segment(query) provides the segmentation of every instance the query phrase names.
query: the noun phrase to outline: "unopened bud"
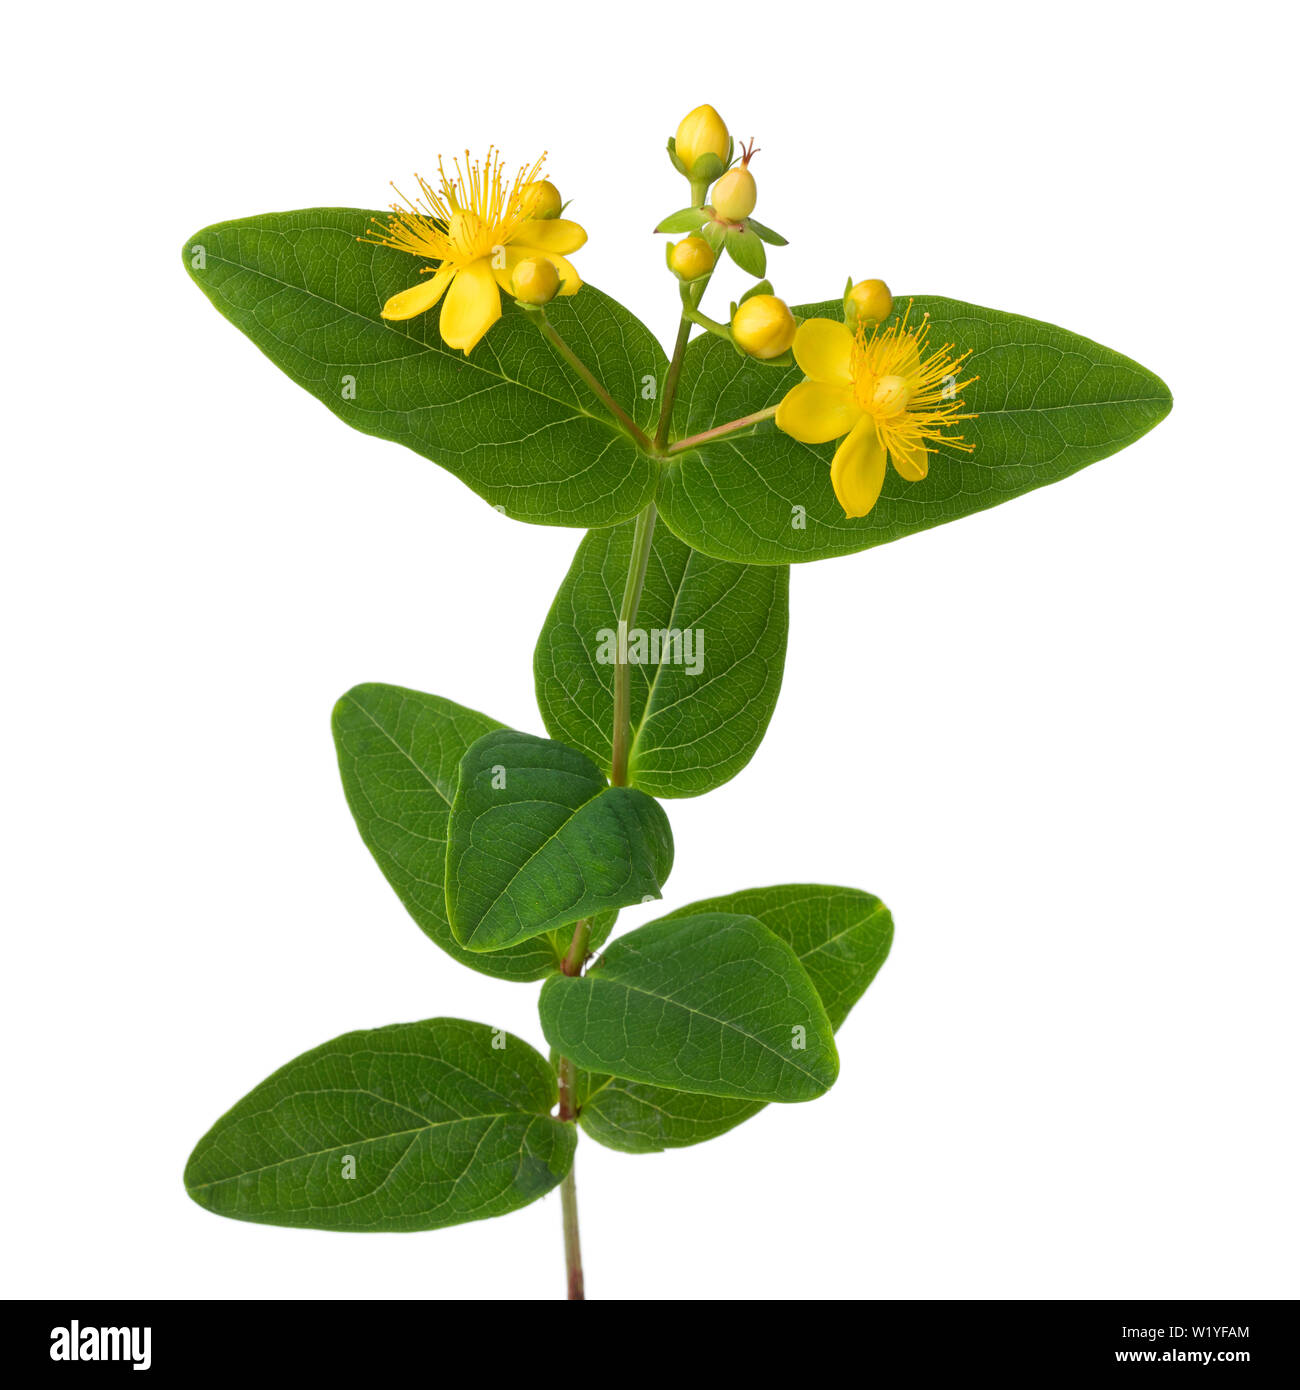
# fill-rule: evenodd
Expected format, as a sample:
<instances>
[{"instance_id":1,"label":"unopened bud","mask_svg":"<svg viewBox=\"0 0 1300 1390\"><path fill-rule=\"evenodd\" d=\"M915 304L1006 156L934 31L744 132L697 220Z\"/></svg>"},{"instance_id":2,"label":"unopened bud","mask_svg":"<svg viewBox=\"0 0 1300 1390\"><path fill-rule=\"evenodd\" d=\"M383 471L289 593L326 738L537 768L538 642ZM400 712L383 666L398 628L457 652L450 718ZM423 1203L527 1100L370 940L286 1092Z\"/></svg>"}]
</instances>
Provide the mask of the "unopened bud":
<instances>
[{"instance_id":1,"label":"unopened bud","mask_svg":"<svg viewBox=\"0 0 1300 1390\"><path fill-rule=\"evenodd\" d=\"M555 185L544 179L527 183L521 192L520 205L521 213L525 218L538 219L551 219L559 216L563 205L561 196Z\"/></svg>"},{"instance_id":2,"label":"unopened bud","mask_svg":"<svg viewBox=\"0 0 1300 1390\"><path fill-rule=\"evenodd\" d=\"M670 268L682 281L692 281L712 271L716 262L715 254L707 241L701 236L691 235L670 247L668 262Z\"/></svg>"},{"instance_id":3,"label":"unopened bud","mask_svg":"<svg viewBox=\"0 0 1300 1390\"><path fill-rule=\"evenodd\" d=\"M893 306L892 294L884 281L877 279L868 279L852 285L846 292L843 303L845 323L851 329L856 329L860 324L866 328L871 328L888 318Z\"/></svg>"},{"instance_id":4,"label":"unopened bud","mask_svg":"<svg viewBox=\"0 0 1300 1390\"><path fill-rule=\"evenodd\" d=\"M730 325L734 342L746 353L762 361L782 356L793 345L797 324L785 301L771 295L756 295L740 303Z\"/></svg>"},{"instance_id":5,"label":"unopened bud","mask_svg":"<svg viewBox=\"0 0 1300 1390\"><path fill-rule=\"evenodd\" d=\"M522 260L515 268L512 279L512 286L516 298L523 303L533 305L545 305L553 300L560 288L558 271L552 262L541 256Z\"/></svg>"},{"instance_id":6,"label":"unopened bud","mask_svg":"<svg viewBox=\"0 0 1300 1390\"><path fill-rule=\"evenodd\" d=\"M723 162L727 161L730 145L730 137L726 126L716 110L710 105L705 104L693 109L679 124L675 137L675 150L689 175L698 157L712 153Z\"/></svg>"}]
</instances>

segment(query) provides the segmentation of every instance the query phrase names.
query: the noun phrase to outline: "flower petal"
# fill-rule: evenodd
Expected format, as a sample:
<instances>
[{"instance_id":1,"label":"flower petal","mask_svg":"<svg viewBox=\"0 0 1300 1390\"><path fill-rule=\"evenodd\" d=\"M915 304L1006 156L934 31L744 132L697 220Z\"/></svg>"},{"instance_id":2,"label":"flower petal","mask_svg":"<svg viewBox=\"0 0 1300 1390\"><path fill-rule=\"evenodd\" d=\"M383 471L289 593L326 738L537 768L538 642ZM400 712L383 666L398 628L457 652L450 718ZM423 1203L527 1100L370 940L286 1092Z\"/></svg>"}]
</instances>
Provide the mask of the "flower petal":
<instances>
[{"instance_id":1,"label":"flower petal","mask_svg":"<svg viewBox=\"0 0 1300 1390\"><path fill-rule=\"evenodd\" d=\"M454 278L456 271L450 266L444 264L430 277L391 297L382 308L381 317L387 320L406 320L426 311L436 305Z\"/></svg>"},{"instance_id":2,"label":"flower petal","mask_svg":"<svg viewBox=\"0 0 1300 1390\"><path fill-rule=\"evenodd\" d=\"M443 340L449 347L469 353L501 314L499 290L488 259L484 256L459 270L441 311L440 329Z\"/></svg>"},{"instance_id":3,"label":"flower petal","mask_svg":"<svg viewBox=\"0 0 1300 1390\"><path fill-rule=\"evenodd\" d=\"M848 518L859 518L868 514L878 499L886 473L886 452L880 441L874 421L869 415L864 415L836 451L831 466L831 480L837 497Z\"/></svg>"},{"instance_id":4,"label":"flower petal","mask_svg":"<svg viewBox=\"0 0 1300 1390\"><path fill-rule=\"evenodd\" d=\"M576 294L583 284L581 277L575 267L561 254L529 248L528 254L539 255L553 264L558 272L561 282L560 295L566 297Z\"/></svg>"},{"instance_id":5,"label":"flower petal","mask_svg":"<svg viewBox=\"0 0 1300 1390\"><path fill-rule=\"evenodd\" d=\"M847 385L851 381L850 362L854 336L844 324L830 319L815 318L806 320L799 325L793 345L795 359L805 375L817 381Z\"/></svg>"},{"instance_id":6,"label":"flower petal","mask_svg":"<svg viewBox=\"0 0 1300 1390\"><path fill-rule=\"evenodd\" d=\"M813 381L805 381L793 387L778 405L775 420L777 427L801 442L808 444L821 444L850 432L862 415L849 387Z\"/></svg>"},{"instance_id":7,"label":"flower petal","mask_svg":"<svg viewBox=\"0 0 1300 1390\"><path fill-rule=\"evenodd\" d=\"M891 433L887 447L889 458L895 469L908 482L918 482L924 480L928 472L928 451L924 443L918 439L901 439Z\"/></svg>"},{"instance_id":8,"label":"flower petal","mask_svg":"<svg viewBox=\"0 0 1300 1390\"><path fill-rule=\"evenodd\" d=\"M587 233L577 222L561 218L548 219L531 219L520 224L511 239L513 244L519 244L563 255L571 254L581 248L587 240Z\"/></svg>"},{"instance_id":9,"label":"flower petal","mask_svg":"<svg viewBox=\"0 0 1300 1390\"><path fill-rule=\"evenodd\" d=\"M519 262L530 257L531 253L526 248L507 246L501 249L503 256L499 257L495 252L488 262L494 277L503 292L513 297L513 273ZM505 263L498 266L497 259L502 259Z\"/></svg>"}]
</instances>

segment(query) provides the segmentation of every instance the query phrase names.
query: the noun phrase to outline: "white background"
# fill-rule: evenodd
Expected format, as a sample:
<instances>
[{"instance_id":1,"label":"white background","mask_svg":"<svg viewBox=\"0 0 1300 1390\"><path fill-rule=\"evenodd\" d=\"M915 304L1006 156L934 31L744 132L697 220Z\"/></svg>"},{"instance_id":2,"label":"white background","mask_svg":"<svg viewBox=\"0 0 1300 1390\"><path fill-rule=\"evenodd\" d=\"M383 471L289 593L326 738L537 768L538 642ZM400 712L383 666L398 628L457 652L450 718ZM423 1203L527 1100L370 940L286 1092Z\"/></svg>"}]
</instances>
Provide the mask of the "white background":
<instances>
[{"instance_id":1,"label":"white background","mask_svg":"<svg viewBox=\"0 0 1300 1390\"><path fill-rule=\"evenodd\" d=\"M759 145L760 214L792 241L771 258L778 291L794 303L836 294L847 274L1019 311L1095 337L1158 371L1174 389L1174 414L1133 449L999 509L854 557L795 568L787 680L766 742L747 770L714 796L669 804L679 851L666 905L756 883L822 879L877 891L897 916L894 954L841 1033L842 1079L818 1104L774 1108L718 1142L658 1157L626 1157L583 1142L577 1170L591 1296L688 1298L1296 1296L1295 540L1293 13L1281 6L1130 3L946 6L284 5L30 7L10 17L6 64L5 941L6 1292L21 1295L549 1298L562 1292L559 1194L505 1219L422 1235L345 1236L224 1222L189 1202L179 1180L190 1146L225 1107L287 1058L348 1029L444 1014L484 1019L541 1043L532 988L497 983L454 966L413 926L360 843L341 793L328 724L333 700L362 679L430 689L536 733L531 647L579 533L510 523L429 461L346 429L217 315L182 270L181 244L210 221L316 204L373 205L438 154L498 142L512 163L550 149L550 171L591 235L578 264L667 339L677 311L652 223L685 200L662 147L684 111L705 100Z\"/></svg>"}]
</instances>

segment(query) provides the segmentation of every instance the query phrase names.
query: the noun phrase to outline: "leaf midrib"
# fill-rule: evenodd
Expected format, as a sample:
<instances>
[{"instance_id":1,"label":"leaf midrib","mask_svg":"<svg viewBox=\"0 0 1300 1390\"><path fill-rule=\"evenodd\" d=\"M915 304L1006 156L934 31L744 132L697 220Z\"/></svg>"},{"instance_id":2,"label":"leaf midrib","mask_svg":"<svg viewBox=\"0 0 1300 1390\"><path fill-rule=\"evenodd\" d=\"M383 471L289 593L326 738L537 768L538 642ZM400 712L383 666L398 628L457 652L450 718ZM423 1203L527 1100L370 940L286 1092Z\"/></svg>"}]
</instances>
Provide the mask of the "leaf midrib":
<instances>
[{"instance_id":1,"label":"leaf midrib","mask_svg":"<svg viewBox=\"0 0 1300 1390\"><path fill-rule=\"evenodd\" d=\"M257 267L210 252L209 259L254 275L283 288L312 298L367 325L373 330L378 326L367 315L300 285L296 285ZM587 418L608 429L616 440L627 438L613 422L591 412L576 400L564 400L506 375L501 371L493 372L466 356L464 364L501 384L513 386L568 409L575 409ZM423 351L442 356L436 349L409 333L389 329L384 331L394 333ZM314 357L303 348L290 344L305 356L319 363L321 359ZM419 412L406 410L396 412L409 415ZM322 227L317 230L342 230L338 228Z\"/></svg>"}]
</instances>

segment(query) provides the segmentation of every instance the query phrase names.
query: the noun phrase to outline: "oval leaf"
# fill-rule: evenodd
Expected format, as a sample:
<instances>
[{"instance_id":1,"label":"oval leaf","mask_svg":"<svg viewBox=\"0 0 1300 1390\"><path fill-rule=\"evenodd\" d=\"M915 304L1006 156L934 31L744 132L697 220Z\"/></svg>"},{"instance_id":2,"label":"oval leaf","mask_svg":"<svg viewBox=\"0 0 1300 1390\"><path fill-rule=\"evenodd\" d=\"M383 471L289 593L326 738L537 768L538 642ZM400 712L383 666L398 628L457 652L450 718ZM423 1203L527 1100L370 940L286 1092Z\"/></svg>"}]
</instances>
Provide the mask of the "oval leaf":
<instances>
[{"instance_id":1,"label":"oval leaf","mask_svg":"<svg viewBox=\"0 0 1300 1390\"><path fill-rule=\"evenodd\" d=\"M656 527L635 627L628 634L632 739L628 759L629 783L659 797L700 795L722 785L746 765L763 738L781 687L788 627L788 567L740 565L716 560L689 548L662 526ZM636 524L589 532L583 539L543 627L533 659L537 698L546 727L554 738L582 751L608 773L612 761L613 691L619 608Z\"/></svg>"},{"instance_id":2,"label":"oval leaf","mask_svg":"<svg viewBox=\"0 0 1300 1390\"><path fill-rule=\"evenodd\" d=\"M791 947L751 917L724 912L653 921L615 941L584 977L553 976L543 987L539 1004L544 1034L553 1048L585 1069L703 1094L753 1100L802 1102L823 1094L834 1081L839 1067L830 1021L810 979Z\"/></svg>"},{"instance_id":3,"label":"oval leaf","mask_svg":"<svg viewBox=\"0 0 1300 1390\"><path fill-rule=\"evenodd\" d=\"M673 846L668 820L656 802L637 789L609 786L600 770L584 755L557 743L507 729L482 736L464 756L450 820L446 876L447 912L456 940L473 951L496 951L601 911L657 898L672 866Z\"/></svg>"},{"instance_id":4,"label":"oval leaf","mask_svg":"<svg viewBox=\"0 0 1300 1390\"><path fill-rule=\"evenodd\" d=\"M761 563L801 562L852 553L977 512L1067 476L1133 442L1165 417L1173 401L1162 380L1121 354L1053 325L955 300L925 296L913 300L912 319L930 313L932 343L954 342L958 351L974 350L961 372L980 377L962 396L978 419L961 423L960 432L976 445L973 455L942 448L933 451L926 480L909 484L890 467L881 497L867 517L846 519L830 485L829 468L835 445L804 446L766 422L751 430L690 449L665 467L658 503L663 519L687 544L723 559ZM675 433L683 439L776 404L803 376L797 366L782 370L741 359L728 344L706 333L689 345L678 398L689 406ZM798 317L842 317L839 300L796 308Z\"/></svg>"},{"instance_id":5,"label":"oval leaf","mask_svg":"<svg viewBox=\"0 0 1300 1390\"><path fill-rule=\"evenodd\" d=\"M338 701L333 714L333 731L345 795L362 838L395 892L422 930L456 961L493 977L521 982L540 979L558 971L573 931L563 928L490 955L466 950L454 938L447 918L445 885L447 828L461 760L468 749L483 734L503 727L498 721L442 698L394 686L373 683L356 686ZM592 922L591 945L593 950L610 934L616 914L607 912Z\"/></svg>"},{"instance_id":6,"label":"oval leaf","mask_svg":"<svg viewBox=\"0 0 1300 1390\"><path fill-rule=\"evenodd\" d=\"M186 1167L185 1184L195 1202L220 1215L267 1224L347 1231L421 1231L504 1214L534 1201L559 1184L573 1161L575 1128L550 1117L557 1100L555 1074L549 1063L525 1042L486 1025L447 1018L348 1033L299 1056L256 1087L215 1124L196 1147Z\"/></svg>"},{"instance_id":7,"label":"oval leaf","mask_svg":"<svg viewBox=\"0 0 1300 1390\"><path fill-rule=\"evenodd\" d=\"M421 261L405 253L357 241L375 214L356 208L315 208L219 223L195 234L182 250L187 271L214 305L284 372L355 429L405 445L455 474L492 505L523 521L569 526L607 526L637 514L653 496L656 470L506 295L500 320L468 357L441 342L437 309L403 322L385 322L378 314L388 297L419 282ZM642 398L645 377L661 380L666 364L662 348L642 323L617 303L587 284L575 297L558 299L547 311L561 335L642 427L653 426L658 402Z\"/></svg>"},{"instance_id":8,"label":"oval leaf","mask_svg":"<svg viewBox=\"0 0 1300 1390\"><path fill-rule=\"evenodd\" d=\"M879 899L860 890L819 885L795 884L745 890L697 902L668 915L665 921L711 911L750 915L791 945L819 993L833 1027L837 1030L887 958L893 935L892 915ZM580 1070L578 1078L579 1121L586 1133L606 1146L628 1153L649 1153L701 1143L725 1133L762 1110L765 1104L700 1095Z\"/></svg>"}]
</instances>

